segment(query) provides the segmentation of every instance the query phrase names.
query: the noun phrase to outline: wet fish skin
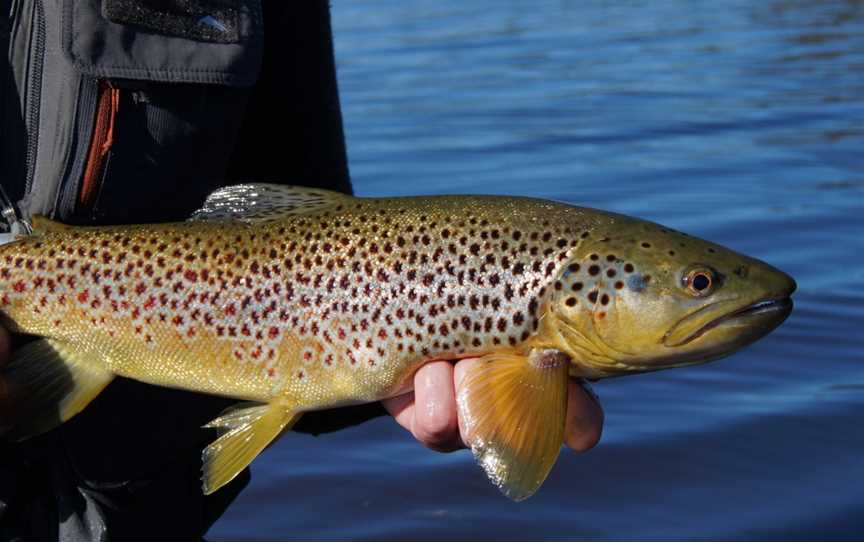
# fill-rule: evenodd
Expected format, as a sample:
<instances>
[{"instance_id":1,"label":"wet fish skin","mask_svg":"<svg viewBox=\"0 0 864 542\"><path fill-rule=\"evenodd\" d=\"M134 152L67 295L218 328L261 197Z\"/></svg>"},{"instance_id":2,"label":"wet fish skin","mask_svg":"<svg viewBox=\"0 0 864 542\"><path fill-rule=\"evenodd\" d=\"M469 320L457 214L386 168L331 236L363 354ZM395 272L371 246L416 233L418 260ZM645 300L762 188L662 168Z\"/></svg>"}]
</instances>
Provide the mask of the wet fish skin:
<instances>
[{"instance_id":1,"label":"wet fish skin","mask_svg":"<svg viewBox=\"0 0 864 542\"><path fill-rule=\"evenodd\" d=\"M362 200L342 210L252 226L234 222L191 222L142 226L60 228L0 249L0 306L19 331L90 346L99 351L112 372L146 382L259 401L287 392L310 409L347 401L372 401L403 391L410 372L426 360L478 356L497 347L515 346L529 337L539 321L541 300L575 240L562 237L574 226L552 226L553 217L534 222L552 211L571 213L571 209L530 199L456 197L437 198ZM598 222L598 215L584 214L585 226Z\"/></svg>"},{"instance_id":2,"label":"wet fish skin","mask_svg":"<svg viewBox=\"0 0 864 542\"><path fill-rule=\"evenodd\" d=\"M222 192L213 209L186 223L76 228L46 222L36 223L37 234L0 247L0 311L13 330L46 338L48 351L103 377L54 420L59 422L78 411L116 374L155 384L265 403L269 406L227 415L212 423L226 432L205 456L205 472L219 454L252 458L258 451L232 448L232 431L275 436L303 411L378 400L408 391L414 371L429 360L485 357L506 356L514 375L538 369L538 386L558 386L566 375L598 378L700 362L726 354L766 334L789 314L786 306L759 315L723 318L762 300L786 300L794 288L792 279L767 264L651 223L611 213L528 198L465 196L364 199L314 190L260 186ZM516 486L515 499L537 488L534 455L506 457L532 471L530 481L509 479L510 464L498 475L499 487ZM473 420L490 407L493 394L461 391L460 409ZM563 352L569 363L543 366L536 352ZM708 275L711 292L693 292L693 273ZM549 421L558 431L560 403L546 407L543 398L529 399L555 413ZM508 387L515 378L501 378L502 397L522 397ZM546 449L542 463L555 462Z\"/></svg>"}]
</instances>

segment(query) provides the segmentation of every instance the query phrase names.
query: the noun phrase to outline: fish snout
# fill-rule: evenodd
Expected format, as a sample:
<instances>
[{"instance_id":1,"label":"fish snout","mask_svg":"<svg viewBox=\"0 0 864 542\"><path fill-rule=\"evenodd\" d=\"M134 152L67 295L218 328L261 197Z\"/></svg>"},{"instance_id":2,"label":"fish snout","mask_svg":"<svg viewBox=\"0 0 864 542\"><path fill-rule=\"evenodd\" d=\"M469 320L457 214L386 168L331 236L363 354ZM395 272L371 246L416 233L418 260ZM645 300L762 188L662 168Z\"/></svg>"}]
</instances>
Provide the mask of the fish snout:
<instances>
[{"instance_id":1,"label":"fish snout","mask_svg":"<svg viewBox=\"0 0 864 542\"><path fill-rule=\"evenodd\" d=\"M797 284L793 277L777 268L767 264L760 262L760 264L754 271L751 276L760 286L764 293L761 297L768 299L773 299L778 300L790 298L793 293L797 290Z\"/></svg>"}]
</instances>

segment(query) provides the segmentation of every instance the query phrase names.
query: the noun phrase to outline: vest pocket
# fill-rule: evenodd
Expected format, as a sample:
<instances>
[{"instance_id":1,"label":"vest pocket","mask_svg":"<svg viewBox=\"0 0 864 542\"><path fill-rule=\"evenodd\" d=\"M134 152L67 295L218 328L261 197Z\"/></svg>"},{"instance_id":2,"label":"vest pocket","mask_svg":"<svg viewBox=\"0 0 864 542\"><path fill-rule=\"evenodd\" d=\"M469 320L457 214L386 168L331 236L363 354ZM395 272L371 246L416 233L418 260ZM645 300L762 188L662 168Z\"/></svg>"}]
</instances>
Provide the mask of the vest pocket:
<instances>
[{"instance_id":1,"label":"vest pocket","mask_svg":"<svg viewBox=\"0 0 864 542\"><path fill-rule=\"evenodd\" d=\"M192 201L201 198L222 180L251 87L257 80L263 51L260 0L169 0L134 2L122 1L62 0L62 53L76 77L67 83L78 98L65 134L55 134L55 141L68 146L52 156L66 158L53 207L57 217L68 222L128 222L138 215L154 220L175 219Z\"/></svg>"}]
</instances>

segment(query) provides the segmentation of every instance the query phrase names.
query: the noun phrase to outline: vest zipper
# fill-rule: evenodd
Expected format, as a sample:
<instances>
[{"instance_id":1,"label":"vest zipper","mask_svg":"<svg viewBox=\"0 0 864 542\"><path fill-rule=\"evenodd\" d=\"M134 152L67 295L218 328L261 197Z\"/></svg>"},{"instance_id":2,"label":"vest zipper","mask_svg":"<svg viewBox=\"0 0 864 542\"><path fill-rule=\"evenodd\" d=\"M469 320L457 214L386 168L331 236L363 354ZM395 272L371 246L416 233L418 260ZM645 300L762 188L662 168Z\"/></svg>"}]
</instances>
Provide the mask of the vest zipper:
<instances>
[{"instance_id":1,"label":"vest zipper","mask_svg":"<svg viewBox=\"0 0 864 542\"><path fill-rule=\"evenodd\" d=\"M44 9L41 1L33 1L33 19L35 23L35 27L31 35L31 41L28 62L28 75L27 79L25 124L27 132L27 144L25 154L25 168L24 195L29 194L31 189L36 167L41 104L42 82L46 36L46 27Z\"/></svg>"}]
</instances>

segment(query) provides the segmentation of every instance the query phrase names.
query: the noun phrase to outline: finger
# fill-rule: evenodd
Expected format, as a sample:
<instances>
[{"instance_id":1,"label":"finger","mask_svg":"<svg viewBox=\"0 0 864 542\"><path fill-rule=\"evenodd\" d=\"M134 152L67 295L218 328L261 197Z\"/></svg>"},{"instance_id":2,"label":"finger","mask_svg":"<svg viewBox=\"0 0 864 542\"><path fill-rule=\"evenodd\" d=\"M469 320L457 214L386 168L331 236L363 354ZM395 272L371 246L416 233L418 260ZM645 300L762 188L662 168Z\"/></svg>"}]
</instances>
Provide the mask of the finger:
<instances>
[{"instance_id":1,"label":"finger","mask_svg":"<svg viewBox=\"0 0 864 542\"><path fill-rule=\"evenodd\" d=\"M414 383L415 387L414 423L412 432L417 439L428 447L440 451L452 451L463 447L459 434L455 394L454 388L453 365L444 361L435 361L425 364L415 375Z\"/></svg>"},{"instance_id":2,"label":"finger","mask_svg":"<svg viewBox=\"0 0 864 542\"><path fill-rule=\"evenodd\" d=\"M568 402L565 429L565 444L574 451L581 452L594 447L599 441L601 437L604 419L604 414L599 401L591 396L582 386L578 380L572 379L568 383Z\"/></svg>"},{"instance_id":3,"label":"finger","mask_svg":"<svg viewBox=\"0 0 864 542\"><path fill-rule=\"evenodd\" d=\"M0 327L0 367L7 363L10 356L10 336L8 332L2 327Z\"/></svg>"},{"instance_id":4,"label":"finger","mask_svg":"<svg viewBox=\"0 0 864 542\"><path fill-rule=\"evenodd\" d=\"M410 432L412 429L414 417L415 399L413 391L399 396L382 400L382 404L384 407L397 423Z\"/></svg>"}]
</instances>

